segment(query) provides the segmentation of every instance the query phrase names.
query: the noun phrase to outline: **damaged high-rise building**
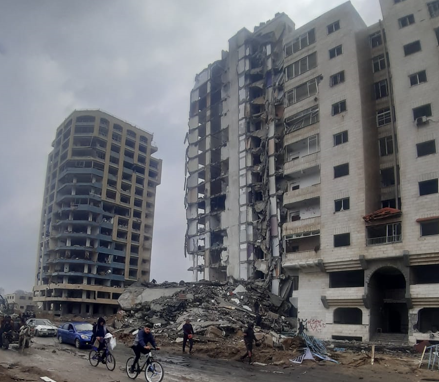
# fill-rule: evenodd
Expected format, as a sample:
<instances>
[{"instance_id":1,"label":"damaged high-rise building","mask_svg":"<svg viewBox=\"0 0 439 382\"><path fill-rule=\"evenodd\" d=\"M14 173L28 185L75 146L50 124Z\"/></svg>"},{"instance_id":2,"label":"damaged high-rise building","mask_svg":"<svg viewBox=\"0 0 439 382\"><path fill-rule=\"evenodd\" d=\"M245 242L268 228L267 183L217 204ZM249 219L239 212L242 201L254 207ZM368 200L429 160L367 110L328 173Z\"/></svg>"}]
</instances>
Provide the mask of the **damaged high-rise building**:
<instances>
[{"instance_id":1,"label":"damaged high-rise building","mask_svg":"<svg viewBox=\"0 0 439 382\"><path fill-rule=\"evenodd\" d=\"M439 76L439 0L380 0L383 20L368 27L349 1L298 28L285 14L276 14L275 18L256 27L253 33L244 28L229 40L229 51L197 75L190 97L189 128L187 139L185 201L187 216L186 253L194 261L191 270L194 279L225 280L229 278L263 280L271 290L293 303L291 314L303 323L311 334L322 338L368 340L387 337L412 342L431 338L429 333L439 331L439 218L437 137L438 133L439 95L437 83Z\"/></svg>"},{"instance_id":2,"label":"damaged high-rise building","mask_svg":"<svg viewBox=\"0 0 439 382\"><path fill-rule=\"evenodd\" d=\"M114 314L118 308L118 298L126 287L138 279L149 282L156 187L160 184L162 161L151 156L158 151L152 140L154 135L99 110L73 111L57 129L52 151L48 158L41 222L38 245L34 299L43 309L59 315L72 314L90 315L97 314Z\"/></svg>"}]
</instances>

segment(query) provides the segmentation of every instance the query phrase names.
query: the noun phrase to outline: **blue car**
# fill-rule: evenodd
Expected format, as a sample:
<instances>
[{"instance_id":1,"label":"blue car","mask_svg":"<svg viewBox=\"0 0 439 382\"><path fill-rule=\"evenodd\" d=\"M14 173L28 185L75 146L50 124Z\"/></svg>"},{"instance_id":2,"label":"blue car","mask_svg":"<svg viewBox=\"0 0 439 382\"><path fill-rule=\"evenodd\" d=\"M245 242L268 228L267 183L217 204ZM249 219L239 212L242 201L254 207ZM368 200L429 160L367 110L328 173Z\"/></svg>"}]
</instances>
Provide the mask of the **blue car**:
<instances>
[{"instance_id":1,"label":"blue car","mask_svg":"<svg viewBox=\"0 0 439 382\"><path fill-rule=\"evenodd\" d=\"M58 328L57 335L58 340L60 344L65 343L71 344L75 345L78 349L82 347L91 346L91 340L93 327L90 323L84 322L70 322L62 325Z\"/></svg>"}]
</instances>

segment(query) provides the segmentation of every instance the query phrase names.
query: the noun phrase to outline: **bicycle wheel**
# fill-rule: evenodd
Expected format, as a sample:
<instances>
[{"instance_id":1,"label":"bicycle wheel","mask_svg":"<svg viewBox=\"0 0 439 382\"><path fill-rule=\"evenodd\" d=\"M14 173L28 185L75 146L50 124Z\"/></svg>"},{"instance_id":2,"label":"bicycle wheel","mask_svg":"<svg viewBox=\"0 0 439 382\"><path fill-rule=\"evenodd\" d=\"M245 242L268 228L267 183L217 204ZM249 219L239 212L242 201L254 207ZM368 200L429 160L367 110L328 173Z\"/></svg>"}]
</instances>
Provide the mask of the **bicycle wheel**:
<instances>
[{"instance_id":1,"label":"bicycle wheel","mask_svg":"<svg viewBox=\"0 0 439 382\"><path fill-rule=\"evenodd\" d=\"M116 361L114 356L110 353L109 352L106 356L106 363L105 361L106 366L109 371L113 371L115 369L116 365Z\"/></svg>"},{"instance_id":2,"label":"bicycle wheel","mask_svg":"<svg viewBox=\"0 0 439 382\"><path fill-rule=\"evenodd\" d=\"M126 370L127 376L131 379L136 379L139 373L138 371L138 367L137 366L135 367L133 372L131 374L130 370L134 363L135 358L133 357L131 357L127 360L126 365ZM140 363L140 360L139 361Z\"/></svg>"},{"instance_id":3,"label":"bicycle wheel","mask_svg":"<svg viewBox=\"0 0 439 382\"><path fill-rule=\"evenodd\" d=\"M95 350L91 350L89 353L89 361L92 367L97 367L100 361L99 358L99 353Z\"/></svg>"},{"instance_id":4,"label":"bicycle wheel","mask_svg":"<svg viewBox=\"0 0 439 382\"><path fill-rule=\"evenodd\" d=\"M145 373L145 377L148 382L160 382L163 380L164 374L164 370L161 364L157 361L153 361L148 365L146 366Z\"/></svg>"}]
</instances>

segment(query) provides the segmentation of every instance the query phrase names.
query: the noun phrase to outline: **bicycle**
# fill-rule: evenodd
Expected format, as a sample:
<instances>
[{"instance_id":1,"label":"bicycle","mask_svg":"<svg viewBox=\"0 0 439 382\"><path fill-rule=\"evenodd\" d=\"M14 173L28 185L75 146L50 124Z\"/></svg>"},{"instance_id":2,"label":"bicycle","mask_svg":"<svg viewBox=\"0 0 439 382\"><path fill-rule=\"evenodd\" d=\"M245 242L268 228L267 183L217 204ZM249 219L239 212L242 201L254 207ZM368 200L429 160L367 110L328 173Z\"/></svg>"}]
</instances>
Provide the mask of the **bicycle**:
<instances>
[{"instance_id":1,"label":"bicycle","mask_svg":"<svg viewBox=\"0 0 439 382\"><path fill-rule=\"evenodd\" d=\"M106 366L109 371L113 371L116 366L116 361L114 356L109 348L109 343L112 337L104 338L105 343L105 347L102 351L102 356L101 353L96 346L92 345L92 349L89 353L89 361L92 367L97 367L100 362L106 365Z\"/></svg>"},{"instance_id":2,"label":"bicycle","mask_svg":"<svg viewBox=\"0 0 439 382\"><path fill-rule=\"evenodd\" d=\"M141 368L138 367L141 363L141 357L138 362L137 369L131 374L130 369L133 365L135 357L131 357L127 360L126 365L126 370L127 376L131 379L136 379L139 374L144 371L145 375L146 381L151 382L162 382L164 375L164 370L162 366L159 362L155 360L151 349L146 355L146 359Z\"/></svg>"}]
</instances>

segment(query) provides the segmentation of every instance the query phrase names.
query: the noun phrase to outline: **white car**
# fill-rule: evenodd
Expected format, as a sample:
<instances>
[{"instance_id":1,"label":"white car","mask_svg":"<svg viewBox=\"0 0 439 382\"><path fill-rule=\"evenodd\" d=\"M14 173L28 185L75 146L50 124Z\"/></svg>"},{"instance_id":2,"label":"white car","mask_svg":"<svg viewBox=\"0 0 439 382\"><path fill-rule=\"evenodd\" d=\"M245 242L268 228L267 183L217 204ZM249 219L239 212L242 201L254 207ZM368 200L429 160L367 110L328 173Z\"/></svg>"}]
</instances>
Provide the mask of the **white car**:
<instances>
[{"instance_id":1,"label":"white car","mask_svg":"<svg viewBox=\"0 0 439 382\"><path fill-rule=\"evenodd\" d=\"M56 337L57 333L57 328L50 320L44 319L39 319L33 318L26 321L26 324L30 326L31 330L31 333L35 336L51 336Z\"/></svg>"}]
</instances>

